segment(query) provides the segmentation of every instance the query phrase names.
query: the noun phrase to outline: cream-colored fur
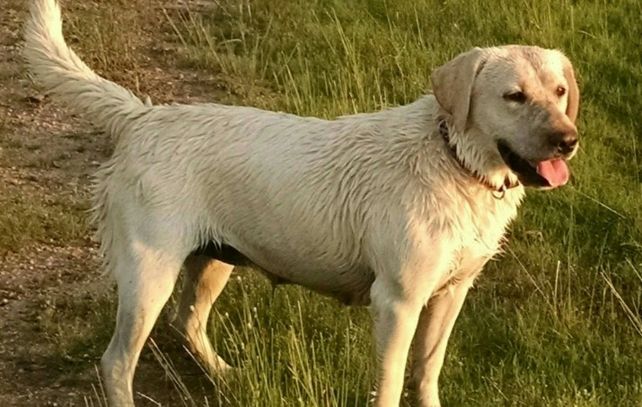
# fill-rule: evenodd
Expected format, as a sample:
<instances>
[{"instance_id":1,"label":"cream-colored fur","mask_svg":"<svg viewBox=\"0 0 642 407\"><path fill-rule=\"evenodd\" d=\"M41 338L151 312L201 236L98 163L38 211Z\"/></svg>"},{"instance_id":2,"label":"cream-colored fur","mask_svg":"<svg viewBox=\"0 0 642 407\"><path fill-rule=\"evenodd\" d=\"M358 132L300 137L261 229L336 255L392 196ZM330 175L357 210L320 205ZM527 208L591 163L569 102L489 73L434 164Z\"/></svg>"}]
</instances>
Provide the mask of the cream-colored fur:
<instances>
[{"instance_id":1,"label":"cream-colored fur","mask_svg":"<svg viewBox=\"0 0 642 407\"><path fill-rule=\"evenodd\" d=\"M26 30L25 56L32 71L43 86L81 112L113 137L116 151L96 176L94 207L106 263L118 282L119 306L115 333L102 361L105 388L111 405L133 405L132 379L140 351L184 264L187 280L178 314L191 349L214 373L229 367L211 348L205 329L210 307L225 285L232 268L228 264L189 255L209 241L232 246L268 274L356 304L370 304L374 318L379 368L376 406L399 405L407 356L414 338L414 377L421 406L439 406L437 382L451 330L468 290L485 263L498 252L507 226L514 217L525 192L522 185L507 190L501 199L470 172L474 172L498 189L506 180L517 183L516 175L506 166L496 146L500 138L527 160L543 160L553 154L546 136L552 131L573 131L578 97L569 61L559 52L532 47L512 46L471 50L436 70L432 78L435 95L427 95L410 104L378 112L326 120L217 104L152 106L116 84L97 76L67 46L62 35L60 9L54 0L35 0ZM502 96L518 88L529 94L529 103L515 103ZM450 125L450 146L446 144L437 127L443 117ZM554 94L558 86L566 87L568 96Z\"/></svg>"}]
</instances>

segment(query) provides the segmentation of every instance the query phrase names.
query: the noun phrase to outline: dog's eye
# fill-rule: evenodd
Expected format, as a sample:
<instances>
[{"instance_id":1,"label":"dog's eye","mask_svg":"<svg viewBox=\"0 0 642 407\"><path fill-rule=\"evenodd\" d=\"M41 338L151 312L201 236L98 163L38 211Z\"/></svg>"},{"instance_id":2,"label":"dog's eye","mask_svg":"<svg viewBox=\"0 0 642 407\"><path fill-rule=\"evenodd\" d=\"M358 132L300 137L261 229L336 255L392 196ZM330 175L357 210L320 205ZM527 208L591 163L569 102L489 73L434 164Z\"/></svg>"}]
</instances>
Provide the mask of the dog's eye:
<instances>
[{"instance_id":1,"label":"dog's eye","mask_svg":"<svg viewBox=\"0 0 642 407\"><path fill-rule=\"evenodd\" d=\"M518 103L522 104L526 102L527 98L527 97L524 92L519 91L515 91L517 92L510 92L503 95L504 99Z\"/></svg>"},{"instance_id":2,"label":"dog's eye","mask_svg":"<svg viewBox=\"0 0 642 407\"><path fill-rule=\"evenodd\" d=\"M556 90L556 95L559 97L561 97L565 95L566 93L566 89L563 87L562 86L558 86Z\"/></svg>"}]
</instances>

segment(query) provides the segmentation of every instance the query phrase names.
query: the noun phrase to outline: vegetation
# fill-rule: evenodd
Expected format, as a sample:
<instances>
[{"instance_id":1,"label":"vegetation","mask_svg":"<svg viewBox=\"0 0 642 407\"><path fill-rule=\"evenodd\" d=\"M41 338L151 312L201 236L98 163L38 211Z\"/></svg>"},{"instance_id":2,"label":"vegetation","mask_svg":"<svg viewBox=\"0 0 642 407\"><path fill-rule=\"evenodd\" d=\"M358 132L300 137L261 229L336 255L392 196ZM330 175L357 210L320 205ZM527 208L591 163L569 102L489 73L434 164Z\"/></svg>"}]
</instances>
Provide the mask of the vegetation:
<instances>
[{"instance_id":1,"label":"vegetation","mask_svg":"<svg viewBox=\"0 0 642 407\"><path fill-rule=\"evenodd\" d=\"M505 253L487 267L468 299L453 334L440 384L444 406L638 406L642 404L642 164L641 152L642 70L640 46L642 3L636 0L593 1L369 0L223 0L201 9L169 9L164 14L162 38L176 46L176 66L213 75L233 103L325 117L375 110L412 101L430 88L429 72L455 55L472 47L509 43L532 44L562 49L574 63L583 95L579 124L583 148L572 162L573 180L569 187L550 192L531 191L517 221L513 225ZM211 322L212 338L223 357L242 370L227 379L213 378L208 400L191 395L185 378L171 364L172 359L153 346L156 358L170 376L185 405L278 406L362 406L368 401L374 380L374 361L370 319L366 309L350 309L294 286L274 289L260 277L243 270L235 276L215 306ZM136 69L127 33L139 30L134 18L145 18L143 11L123 18L132 25L104 17L121 14L122 1L111 0L108 13L85 20L72 13L69 32L78 34L75 47L106 75L136 82L122 72ZM101 309L83 313L73 301L41 324L63 353L100 355L110 337L115 309L113 298L97 301ZM99 331L72 328L88 318ZM72 232L53 232L52 237L63 240ZM153 336L162 350L164 333ZM35 239L48 232L38 229Z\"/></svg>"}]
</instances>

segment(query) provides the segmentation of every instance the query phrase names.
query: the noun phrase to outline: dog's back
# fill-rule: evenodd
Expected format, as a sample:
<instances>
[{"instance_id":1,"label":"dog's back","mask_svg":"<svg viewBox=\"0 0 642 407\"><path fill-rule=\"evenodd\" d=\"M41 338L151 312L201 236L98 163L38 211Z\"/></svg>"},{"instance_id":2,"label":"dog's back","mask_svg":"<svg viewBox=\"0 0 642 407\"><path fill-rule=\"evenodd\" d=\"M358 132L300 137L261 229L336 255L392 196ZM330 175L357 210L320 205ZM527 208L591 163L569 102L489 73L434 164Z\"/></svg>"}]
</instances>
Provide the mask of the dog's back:
<instances>
[{"instance_id":1,"label":"dog's back","mask_svg":"<svg viewBox=\"0 0 642 407\"><path fill-rule=\"evenodd\" d=\"M157 228L137 229L151 241L181 241L187 253L209 242L231 245L266 271L287 280L352 301L352 297L365 297L374 275L366 252L375 250L368 242L378 239L385 224L390 234L399 234L408 220L403 213L396 213L383 197L401 201L422 185L411 185L408 175L414 164L407 159L409 150L416 151L423 147L423 135L430 132L434 98L423 98L414 104L378 113L350 116L330 121L244 107L232 107L213 104L154 106L143 102L126 89L97 75L87 67L65 43L61 33L60 10L52 0L35 1L26 31L25 56L38 81L111 135L116 145L114 156L97 172L94 197L94 212L108 265L113 263L114 242L130 234L114 225L121 223L149 225L167 224L172 233Z\"/></svg>"}]
</instances>

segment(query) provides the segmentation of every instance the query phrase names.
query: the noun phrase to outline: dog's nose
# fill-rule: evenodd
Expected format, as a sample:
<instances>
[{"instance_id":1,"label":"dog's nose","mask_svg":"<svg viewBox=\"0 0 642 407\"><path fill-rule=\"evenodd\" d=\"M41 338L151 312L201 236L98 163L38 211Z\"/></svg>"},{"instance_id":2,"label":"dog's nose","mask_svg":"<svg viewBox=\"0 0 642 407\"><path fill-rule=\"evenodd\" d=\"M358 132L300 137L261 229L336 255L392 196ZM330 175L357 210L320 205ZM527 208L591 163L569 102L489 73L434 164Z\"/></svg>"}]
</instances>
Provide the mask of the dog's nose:
<instances>
[{"instance_id":1,"label":"dog's nose","mask_svg":"<svg viewBox=\"0 0 642 407\"><path fill-rule=\"evenodd\" d=\"M551 144L556 148L559 153L564 154L568 154L572 152L578 143L578 139L577 134L574 130L570 132L556 132L552 134L549 139Z\"/></svg>"}]
</instances>

